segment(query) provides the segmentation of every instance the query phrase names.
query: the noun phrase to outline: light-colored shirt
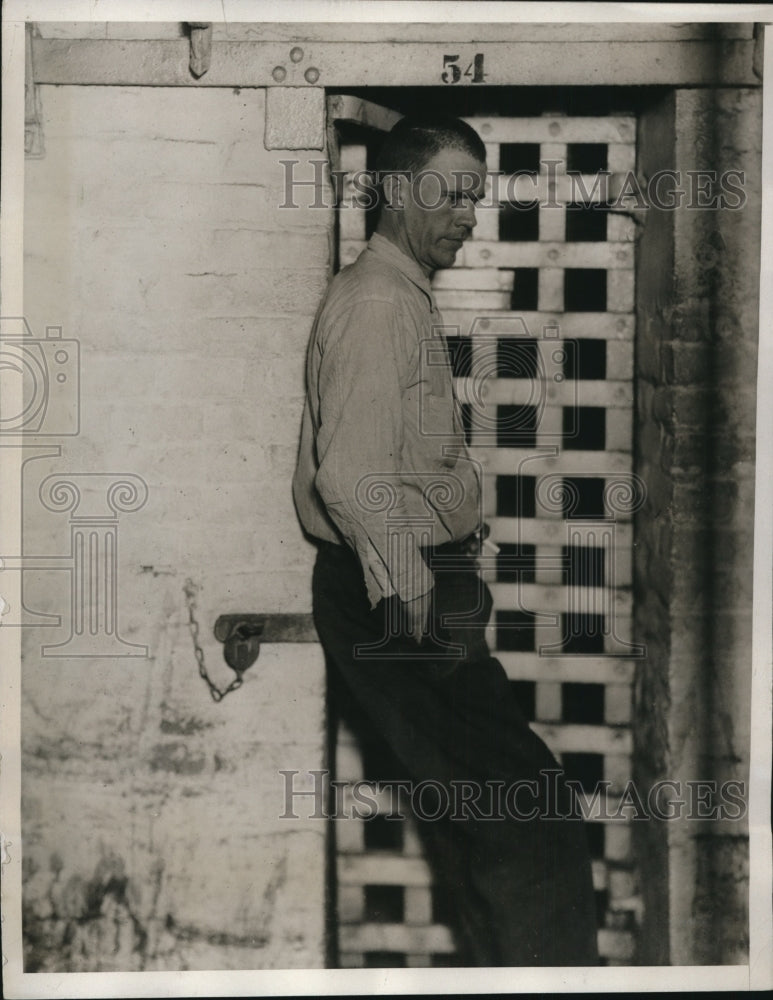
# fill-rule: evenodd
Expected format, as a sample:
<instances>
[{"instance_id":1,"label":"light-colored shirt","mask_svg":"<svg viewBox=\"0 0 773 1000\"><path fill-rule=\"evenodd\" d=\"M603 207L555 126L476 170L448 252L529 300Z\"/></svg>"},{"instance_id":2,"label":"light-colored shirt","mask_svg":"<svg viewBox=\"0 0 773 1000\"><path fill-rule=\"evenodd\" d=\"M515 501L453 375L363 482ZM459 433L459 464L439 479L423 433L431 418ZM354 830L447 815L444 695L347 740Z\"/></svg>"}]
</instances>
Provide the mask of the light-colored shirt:
<instances>
[{"instance_id":1,"label":"light-colored shirt","mask_svg":"<svg viewBox=\"0 0 773 1000\"><path fill-rule=\"evenodd\" d=\"M429 280L417 263L380 234L374 234L358 259L335 275L317 314L306 359L307 394L293 494L302 526L314 538L350 545L360 558L371 606L395 592L405 602L429 592L434 578L422 555L422 547L462 539L478 529L482 522L479 473L465 446L460 405L454 394L452 370Z\"/></svg>"}]
</instances>

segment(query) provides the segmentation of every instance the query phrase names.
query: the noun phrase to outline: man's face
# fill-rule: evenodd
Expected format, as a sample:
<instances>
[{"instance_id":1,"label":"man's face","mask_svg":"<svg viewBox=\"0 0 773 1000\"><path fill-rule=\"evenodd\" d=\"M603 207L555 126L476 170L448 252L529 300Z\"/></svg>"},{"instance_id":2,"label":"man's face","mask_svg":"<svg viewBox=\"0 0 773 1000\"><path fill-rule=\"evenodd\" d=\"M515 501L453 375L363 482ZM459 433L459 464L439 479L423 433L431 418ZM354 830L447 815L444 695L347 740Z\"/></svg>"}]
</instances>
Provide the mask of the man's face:
<instances>
[{"instance_id":1,"label":"man's face","mask_svg":"<svg viewBox=\"0 0 773 1000\"><path fill-rule=\"evenodd\" d=\"M484 194L486 166L464 150L445 148L432 157L422 169L406 184L407 177L401 184L403 209L404 237L409 251L426 273L453 265L464 240L469 237L475 224L475 204Z\"/></svg>"}]
</instances>

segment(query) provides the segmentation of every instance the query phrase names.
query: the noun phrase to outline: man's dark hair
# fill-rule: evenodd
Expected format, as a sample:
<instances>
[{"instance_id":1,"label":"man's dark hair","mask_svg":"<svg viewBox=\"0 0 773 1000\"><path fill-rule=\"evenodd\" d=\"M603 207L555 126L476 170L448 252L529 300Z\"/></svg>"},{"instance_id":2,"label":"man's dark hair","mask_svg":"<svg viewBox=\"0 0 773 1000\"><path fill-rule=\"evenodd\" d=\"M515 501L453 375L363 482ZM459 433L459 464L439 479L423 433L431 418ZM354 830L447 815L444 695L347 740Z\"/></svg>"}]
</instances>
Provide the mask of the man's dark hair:
<instances>
[{"instance_id":1,"label":"man's dark hair","mask_svg":"<svg viewBox=\"0 0 773 1000\"><path fill-rule=\"evenodd\" d=\"M377 156L375 167L380 177L389 172L418 172L441 150L447 148L462 150L484 164L486 160L485 145L476 131L463 120L449 116L432 116L423 117L403 117L389 132Z\"/></svg>"}]
</instances>

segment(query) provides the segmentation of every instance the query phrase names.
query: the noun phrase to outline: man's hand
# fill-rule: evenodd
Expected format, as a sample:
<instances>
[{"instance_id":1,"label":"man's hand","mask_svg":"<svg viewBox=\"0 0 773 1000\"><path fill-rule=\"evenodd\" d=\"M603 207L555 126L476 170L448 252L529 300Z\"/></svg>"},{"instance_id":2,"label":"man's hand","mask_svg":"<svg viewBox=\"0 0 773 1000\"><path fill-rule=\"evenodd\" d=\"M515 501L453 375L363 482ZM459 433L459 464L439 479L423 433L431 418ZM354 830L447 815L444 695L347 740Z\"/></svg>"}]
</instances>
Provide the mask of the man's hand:
<instances>
[{"instance_id":1,"label":"man's hand","mask_svg":"<svg viewBox=\"0 0 773 1000\"><path fill-rule=\"evenodd\" d=\"M412 600L403 603L408 633L420 644L423 637L428 631L429 619L433 591L432 589L425 594Z\"/></svg>"}]
</instances>

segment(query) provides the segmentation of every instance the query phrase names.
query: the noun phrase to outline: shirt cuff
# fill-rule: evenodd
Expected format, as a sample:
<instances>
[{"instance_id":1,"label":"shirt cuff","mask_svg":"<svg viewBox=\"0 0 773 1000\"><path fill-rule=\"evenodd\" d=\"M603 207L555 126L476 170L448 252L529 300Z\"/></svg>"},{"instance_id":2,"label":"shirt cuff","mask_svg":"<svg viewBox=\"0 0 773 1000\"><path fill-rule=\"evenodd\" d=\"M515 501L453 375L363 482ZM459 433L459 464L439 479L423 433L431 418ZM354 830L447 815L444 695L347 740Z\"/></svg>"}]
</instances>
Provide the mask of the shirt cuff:
<instances>
[{"instance_id":1,"label":"shirt cuff","mask_svg":"<svg viewBox=\"0 0 773 1000\"><path fill-rule=\"evenodd\" d=\"M362 566L370 605L374 609L379 601L395 594L405 603L429 593L434 586L434 575L424 560L420 549L412 535L394 535L389 540L391 547L388 560L382 556L370 537L365 538L363 546L353 542Z\"/></svg>"},{"instance_id":2,"label":"shirt cuff","mask_svg":"<svg viewBox=\"0 0 773 1000\"><path fill-rule=\"evenodd\" d=\"M390 570L390 577L394 589L401 601L408 602L426 594L434 587L434 575L426 563L413 535L399 535L397 551L392 553L393 561Z\"/></svg>"}]
</instances>

